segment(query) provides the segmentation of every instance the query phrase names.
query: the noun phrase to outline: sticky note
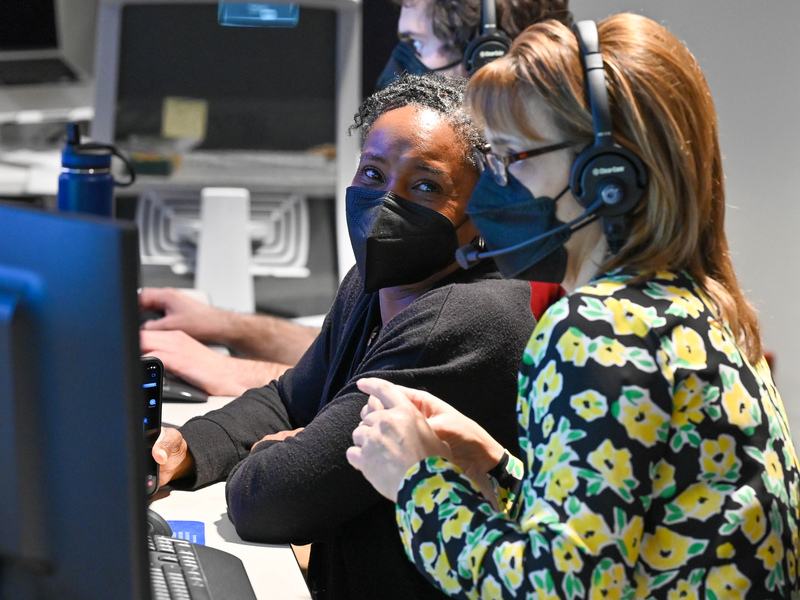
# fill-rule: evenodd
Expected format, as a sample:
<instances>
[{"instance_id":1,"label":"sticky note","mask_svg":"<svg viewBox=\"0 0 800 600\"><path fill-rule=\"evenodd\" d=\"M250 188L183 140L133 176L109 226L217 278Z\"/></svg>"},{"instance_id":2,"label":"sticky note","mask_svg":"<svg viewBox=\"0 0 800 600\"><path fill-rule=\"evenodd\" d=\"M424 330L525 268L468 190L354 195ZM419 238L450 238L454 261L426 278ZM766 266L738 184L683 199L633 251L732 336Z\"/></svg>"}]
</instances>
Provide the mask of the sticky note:
<instances>
[{"instance_id":1,"label":"sticky note","mask_svg":"<svg viewBox=\"0 0 800 600\"><path fill-rule=\"evenodd\" d=\"M208 104L205 100L173 97L166 97L163 102L162 109L162 137L173 138L204 139L206 134L208 113Z\"/></svg>"}]
</instances>

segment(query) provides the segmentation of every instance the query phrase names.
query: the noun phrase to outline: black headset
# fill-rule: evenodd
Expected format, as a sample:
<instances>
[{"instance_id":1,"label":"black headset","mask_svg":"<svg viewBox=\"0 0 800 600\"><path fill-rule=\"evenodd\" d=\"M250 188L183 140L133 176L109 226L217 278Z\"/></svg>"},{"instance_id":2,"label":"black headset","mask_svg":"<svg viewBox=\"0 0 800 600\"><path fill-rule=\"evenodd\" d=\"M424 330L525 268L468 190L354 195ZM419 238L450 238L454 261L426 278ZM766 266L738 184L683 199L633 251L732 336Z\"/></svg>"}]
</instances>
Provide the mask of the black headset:
<instances>
[{"instance_id":1,"label":"black headset","mask_svg":"<svg viewBox=\"0 0 800 600\"><path fill-rule=\"evenodd\" d=\"M586 84L586 91L592 113L595 142L583 149L573 162L570 177L570 188L578 203L584 208L584 212L574 219L551 230L512 246L491 251L484 251L480 241L458 248L456 259L461 268L468 269L484 259L507 254L567 230L578 228L590 217L599 217L611 252L616 253L624 244L627 238L626 216L640 201L647 187L647 171L641 158L615 141L613 136L611 114L602 57L599 46L599 38L596 25L592 20L575 23L573 29L578 41Z\"/></svg>"},{"instance_id":2,"label":"black headset","mask_svg":"<svg viewBox=\"0 0 800 600\"><path fill-rule=\"evenodd\" d=\"M587 95L593 117L594 142L578 155L572 165L570 180L571 190L578 203L587 208L597 201L601 201L594 214L601 218L602 227L612 252L618 252L628 236L625 217L640 201L647 187L647 173L643 161L633 152L617 143L613 137L611 112L597 28L594 21L582 21L574 24L573 29L578 41L585 78Z\"/></svg>"},{"instance_id":3,"label":"black headset","mask_svg":"<svg viewBox=\"0 0 800 600\"><path fill-rule=\"evenodd\" d=\"M481 33L469 43L463 54L463 65L469 77L481 67L506 54L511 46L511 40L508 35L497 27L495 0L482 0L481 4L482 16L482 26Z\"/></svg>"}]
</instances>

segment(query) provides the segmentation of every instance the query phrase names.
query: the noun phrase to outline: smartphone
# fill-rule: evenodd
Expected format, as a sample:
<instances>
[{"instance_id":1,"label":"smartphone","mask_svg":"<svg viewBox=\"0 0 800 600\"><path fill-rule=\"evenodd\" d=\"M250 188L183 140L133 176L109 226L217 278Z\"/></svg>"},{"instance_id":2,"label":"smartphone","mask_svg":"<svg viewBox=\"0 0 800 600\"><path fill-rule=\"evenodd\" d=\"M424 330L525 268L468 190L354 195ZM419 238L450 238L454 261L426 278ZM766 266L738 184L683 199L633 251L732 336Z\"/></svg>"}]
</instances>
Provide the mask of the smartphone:
<instances>
[{"instance_id":1,"label":"smartphone","mask_svg":"<svg viewBox=\"0 0 800 600\"><path fill-rule=\"evenodd\" d=\"M160 434L161 426L163 378L164 370L162 362L156 357L141 357L143 384L142 389L145 408L144 413L143 431L145 443L145 461L147 466L146 481L147 497L153 496L158 489L159 467L152 455L152 449Z\"/></svg>"}]
</instances>

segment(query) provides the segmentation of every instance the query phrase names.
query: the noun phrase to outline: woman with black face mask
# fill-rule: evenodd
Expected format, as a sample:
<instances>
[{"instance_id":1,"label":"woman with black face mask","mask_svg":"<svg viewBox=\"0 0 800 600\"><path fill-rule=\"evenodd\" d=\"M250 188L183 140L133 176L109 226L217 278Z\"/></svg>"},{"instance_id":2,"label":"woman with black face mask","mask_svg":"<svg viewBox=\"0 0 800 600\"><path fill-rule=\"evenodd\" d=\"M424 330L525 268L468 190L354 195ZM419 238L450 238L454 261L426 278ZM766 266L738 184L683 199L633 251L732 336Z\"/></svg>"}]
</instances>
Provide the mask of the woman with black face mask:
<instances>
[{"instance_id":1,"label":"woman with black face mask","mask_svg":"<svg viewBox=\"0 0 800 600\"><path fill-rule=\"evenodd\" d=\"M347 456L386 497L395 500L399 533L409 557L433 584L457 598L659 598L798 598L800 467L783 405L763 354L757 318L736 281L724 228L725 194L716 113L706 80L690 51L661 25L639 15L621 14L599 23L581 22L573 32L555 21L535 24L517 38L508 55L482 68L469 82L468 105L484 127L490 147L477 150L484 171L467 208L489 250L467 252L474 258L492 256L505 276L561 282L569 295L549 308L530 337L520 365L518 414L520 454L517 459L477 424L429 393L378 380L359 381L359 389L372 394ZM485 494L487 474L496 483L497 493Z\"/></svg>"},{"instance_id":2,"label":"woman with black face mask","mask_svg":"<svg viewBox=\"0 0 800 600\"><path fill-rule=\"evenodd\" d=\"M140 306L148 313L163 313L164 317L148 320L143 324L140 339L142 352L158 356L169 371L213 395L238 396L249 388L259 386L278 377L297 362L319 333L318 328L302 326L292 321L267 314L250 315L230 312L204 305L171 288L145 288L139 295ZM404 74L424 74L432 72L448 75L464 75L468 72L463 66L465 49L482 33L482 6L485 0L383 0L396 2L401 8L396 33L400 40L379 77L378 90ZM546 18L555 18L569 25L572 19L567 0L526 0L522 1L496 0L496 13L499 29L512 39L530 24ZM536 318L563 294L559 285L532 282L531 308ZM233 348L235 356L222 356L198 341L216 343Z\"/></svg>"},{"instance_id":3,"label":"woman with black face mask","mask_svg":"<svg viewBox=\"0 0 800 600\"><path fill-rule=\"evenodd\" d=\"M365 135L358 169L347 194L347 215L357 266L345 276L318 338L294 368L264 388L249 390L221 410L191 421L178 430L166 429L153 454L161 464L161 483L193 488L228 477L227 496L230 517L242 539L268 543L312 544L308 575L314 598L371 599L444 598L407 561L396 533L393 507L346 463L345 453L367 398L355 385L359 377L378 376L402 385L416 385L453 398L456 405L510 446L515 447L516 364L534 323L528 304L531 293L526 282L504 281L491 263L463 272L454 261L454 249L478 235L464 209L479 173L470 148L483 138L461 105L466 82L450 78L409 76L367 99L357 116L356 125Z\"/></svg>"}]
</instances>

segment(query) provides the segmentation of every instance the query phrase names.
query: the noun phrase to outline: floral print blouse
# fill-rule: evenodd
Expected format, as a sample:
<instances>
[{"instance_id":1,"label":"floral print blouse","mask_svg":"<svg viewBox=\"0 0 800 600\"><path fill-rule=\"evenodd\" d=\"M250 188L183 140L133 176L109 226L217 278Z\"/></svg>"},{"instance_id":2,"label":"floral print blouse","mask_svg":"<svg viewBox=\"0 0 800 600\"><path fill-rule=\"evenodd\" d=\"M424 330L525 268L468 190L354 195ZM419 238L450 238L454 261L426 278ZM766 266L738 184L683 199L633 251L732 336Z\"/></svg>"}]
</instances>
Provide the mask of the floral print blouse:
<instances>
[{"instance_id":1,"label":"floral print blouse","mask_svg":"<svg viewBox=\"0 0 800 600\"><path fill-rule=\"evenodd\" d=\"M519 377L518 415L524 472L514 514L496 512L458 468L443 458L430 458L410 468L398 494L397 519L406 552L421 572L449 595L466 598L597 599L663 598L667 600L800 598L798 571L799 470L784 408L765 361L750 365L706 294L686 273L662 273L634 284L631 272L619 271L597 279L552 306L537 325L524 354Z\"/></svg>"}]
</instances>

